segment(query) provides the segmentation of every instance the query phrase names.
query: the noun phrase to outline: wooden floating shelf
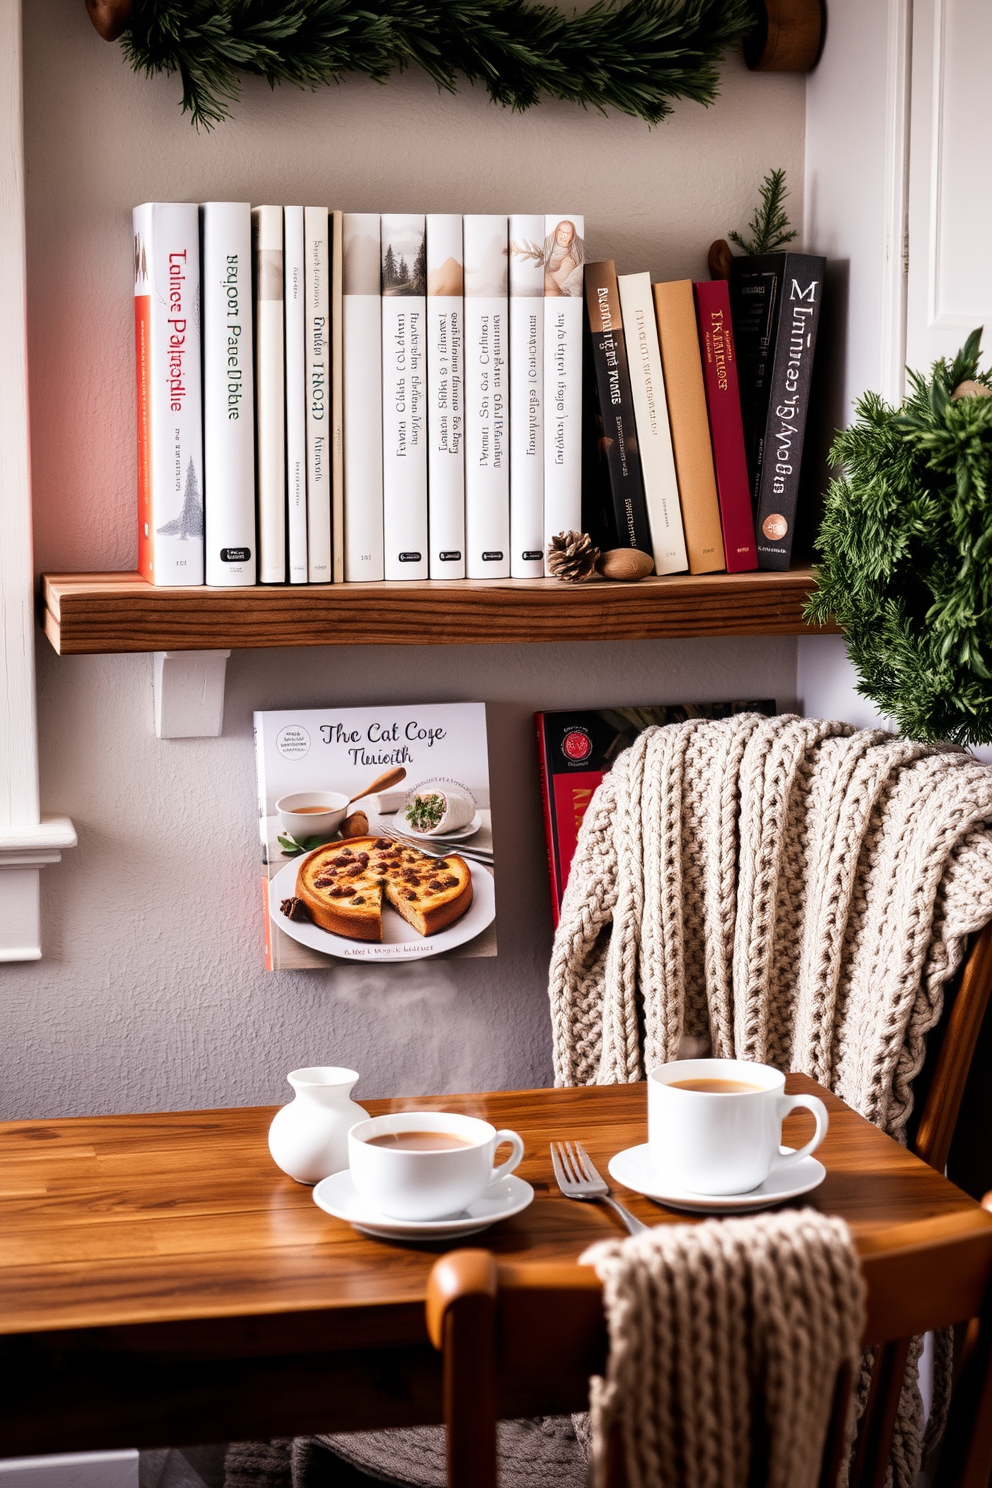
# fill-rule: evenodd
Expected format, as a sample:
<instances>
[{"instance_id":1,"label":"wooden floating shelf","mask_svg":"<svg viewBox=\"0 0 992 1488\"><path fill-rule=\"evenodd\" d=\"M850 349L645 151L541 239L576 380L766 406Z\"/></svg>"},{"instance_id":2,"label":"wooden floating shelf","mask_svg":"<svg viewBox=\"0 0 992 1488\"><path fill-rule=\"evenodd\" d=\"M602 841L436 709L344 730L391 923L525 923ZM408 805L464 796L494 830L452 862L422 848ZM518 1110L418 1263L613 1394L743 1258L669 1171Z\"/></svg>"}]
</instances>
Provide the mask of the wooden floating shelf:
<instances>
[{"instance_id":1,"label":"wooden floating shelf","mask_svg":"<svg viewBox=\"0 0 992 1488\"><path fill-rule=\"evenodd\" d=\"M337 645L471 644L808 634L835 628L806 626L801 611L815 583L809 567L789 571L652 578L629 584L597 581L572 586L553 580L425 581L234 588L155 588L135 573L56 574L43 576L44 632L59 655Z\"/></svg>"}]
</instances>

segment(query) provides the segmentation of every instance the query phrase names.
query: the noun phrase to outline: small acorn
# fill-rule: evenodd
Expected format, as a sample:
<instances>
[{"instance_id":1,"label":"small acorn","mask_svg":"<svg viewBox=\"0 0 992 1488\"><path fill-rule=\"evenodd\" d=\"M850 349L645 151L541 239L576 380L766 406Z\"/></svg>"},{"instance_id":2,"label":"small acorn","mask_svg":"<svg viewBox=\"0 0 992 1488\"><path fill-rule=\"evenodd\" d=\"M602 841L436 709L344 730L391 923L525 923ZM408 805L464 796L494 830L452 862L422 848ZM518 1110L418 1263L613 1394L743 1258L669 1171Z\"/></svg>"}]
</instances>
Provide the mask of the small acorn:
<instances>
[{"instance_id":1,"label":"small acorn","mask_svg":"<svg viewBox=\"0 0 992 1488\"><path fill-rule=\"evenodd\" d=\"M341 839L355 838L369 835L369 826L368 819L365 813L361 811L356 811L344 819L341 825L340 832Z\"/></svg>"},{"instance_id":2,"label":"small acorn","mask_svg":"<svg viewBox=\"0 0 992 1488\"><path fill-rule=\"evenodd\" d=\"M95 28L101 37L108 42L116 41L130 25L134 0L86 0L86 7Z\"/></svg>"},{"instance_id":3,"label":"small acorn","mask_svg":"<svg viewBox=\"0 0 992 1488\"><path fill-rule=\"evenodd\" d=\"M640 580L650 574L654 567L654 562L651 554L638 549L624 547L606 551L600 557L596 565L598 572L606 579L622 581Z\"/></svg>"}]
</instances>

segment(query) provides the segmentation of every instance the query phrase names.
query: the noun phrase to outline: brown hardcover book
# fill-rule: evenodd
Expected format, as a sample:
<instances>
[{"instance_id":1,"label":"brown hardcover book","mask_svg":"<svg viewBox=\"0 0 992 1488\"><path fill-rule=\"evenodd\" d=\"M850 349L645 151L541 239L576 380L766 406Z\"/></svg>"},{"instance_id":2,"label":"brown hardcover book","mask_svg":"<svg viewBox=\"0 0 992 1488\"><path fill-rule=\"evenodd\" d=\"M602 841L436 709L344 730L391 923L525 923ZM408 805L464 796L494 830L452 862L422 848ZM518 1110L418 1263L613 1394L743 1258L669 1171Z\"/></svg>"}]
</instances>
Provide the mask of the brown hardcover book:
<instances>
[{"instance_id":1,"label":"brown hardcover book","mask_svg":"<svg viewBox=\"0 0 992 1488\"><path fill-rule=\"evenodd\" d=\"M725 558L692 282L685 280L653 285L672 438L690 573L695 574L725 570Z\"/></svg>"}]
</instances>

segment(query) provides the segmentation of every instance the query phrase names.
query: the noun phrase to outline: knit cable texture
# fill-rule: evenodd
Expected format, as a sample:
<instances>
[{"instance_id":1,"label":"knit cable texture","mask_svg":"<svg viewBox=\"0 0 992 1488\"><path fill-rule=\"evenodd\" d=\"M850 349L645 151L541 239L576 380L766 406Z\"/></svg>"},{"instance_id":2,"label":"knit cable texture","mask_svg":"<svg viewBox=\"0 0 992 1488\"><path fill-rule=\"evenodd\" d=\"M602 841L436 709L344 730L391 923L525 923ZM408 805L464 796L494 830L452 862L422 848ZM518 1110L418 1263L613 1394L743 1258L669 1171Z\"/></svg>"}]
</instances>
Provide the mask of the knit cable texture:
<instances>
[{"instance_id":1,"label":"knit cable texture","mask_svg":"<svg viewBox=\"0 0 992 1488\"><path fill-rule=\"evenodd\" d=\"M944 985L960 964L967 937L992 917L992 770L958 749L920 745L880 732L790 716L741 716L648 729L618 760L595 794L581 828L553 947L549 982L557 1085L629 1082L685 1050L761 1061L810 1074L887 1132L902 1139L912 1107L912 1082L923 1062L926 1034L940 1017Z\"/></svg>"},{"instance_id":2,"label":"knit cable texture","mask_svg":"<svg viewBox=\"0 0 992 1488\"><path fill-rule=\"evenodd\" d=\"M894 1138L903 1141L912 1106L912 1083L922 1067L927 1033L940 1019L945 985L961 963L968 937L992 918L992 770L960 749L916 744L881 731L789 716L741 716L648 729L618 759L592 799L580 831L552 951L550 990L556 1083L563 1086L640 1080L654 1066L687 1054L750 1059L809 1074ZM895 1488L913 1485L923 1450L915 1349L896 1425L891 1463ZM937 1411L927 1437L940 1429Z\"/></svg>"},{"instance_id":3,"label":"knit cable texture","mask_svg":"<svg viewBox=\"0 0 992 1488\"><path fill-rule=\"evenodd\" d=\"M611 1431L620 1427L629 1488L736 1488L759 1479L766 1488L817 1488L838 1371L844 1363L855 1367L864 1320L864 1287L847 1225L808 1209L760 1217L661 1227L628 1239L600 1242L580 1258L594 1266L602 1282L610 1346L606 1377L593 1379L591 1388L593 1488L605 1488Z\"/></svg>"}]
</instances>

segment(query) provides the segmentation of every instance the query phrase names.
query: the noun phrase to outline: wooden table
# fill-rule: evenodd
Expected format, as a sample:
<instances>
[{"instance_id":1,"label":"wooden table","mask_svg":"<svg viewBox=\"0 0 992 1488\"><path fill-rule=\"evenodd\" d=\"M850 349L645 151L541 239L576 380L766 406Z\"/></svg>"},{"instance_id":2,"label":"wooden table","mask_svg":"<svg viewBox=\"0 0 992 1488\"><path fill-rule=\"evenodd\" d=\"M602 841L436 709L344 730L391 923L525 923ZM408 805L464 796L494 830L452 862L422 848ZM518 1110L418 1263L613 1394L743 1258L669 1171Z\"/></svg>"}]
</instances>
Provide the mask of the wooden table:
<instances>
[{"instance_id":1,"label":"wooden table","mask_svg":"<svg viewBox=\"0 0 992 1488\"><path fill-rule=\"evenodd\" d=\"M426 1339L423 1304L427 1274L444 1245L400 1245L366 1238L316 1209L310 1192L276 1171L264 1140L274 1108L259 1108L9 1123L0 1128L0 1272L3 1297L0 1345L5 1380L0 1427L0 1456L116 1447L157 1446L440 1421L440 1363ZM552 1177L548 1142L566 1136L580 1139L602 1171L613 1153L647 1139L644 1085L366 1102L371 1113L422 1107L467 1112L520 1131L527 1148L519 1173L536 1187L535 1203L522 1214L467 1242L518 1260L575 1260L590 1241L618 1231L609 1210L560 1198ZM863 1249L884 1245L884 1231L907 1220L992 1226L992 1219L965 1194L805 1077L790 1076L787 1089L820 1093L830 1109L831 1129L819 1153L829 1173L821 1188L801 1201L846 1218ZM633 1212L653 1223L687 1218L625 1193ZM790 1117L786 1140L803 1140L811 1117Z\"/></svg>"}]
</instances>

